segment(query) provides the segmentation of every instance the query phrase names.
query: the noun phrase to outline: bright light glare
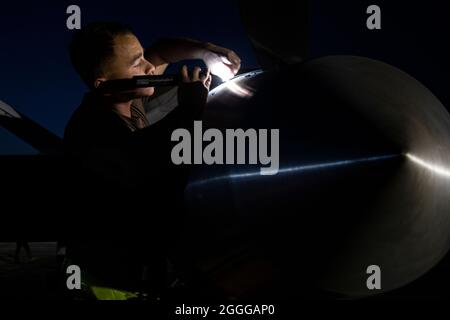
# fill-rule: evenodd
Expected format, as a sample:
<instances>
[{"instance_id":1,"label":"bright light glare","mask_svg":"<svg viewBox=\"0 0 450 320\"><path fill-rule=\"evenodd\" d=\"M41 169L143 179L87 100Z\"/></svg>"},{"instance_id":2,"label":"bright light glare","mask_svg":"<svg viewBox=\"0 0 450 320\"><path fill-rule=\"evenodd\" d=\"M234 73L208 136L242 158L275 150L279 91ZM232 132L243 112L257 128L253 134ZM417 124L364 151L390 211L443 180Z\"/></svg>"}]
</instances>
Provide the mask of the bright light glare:
<instances>
[{"instance_id":1,"label":"bright light glare","mask_svg":"<svg viewBox=\"0 0 450 320\"><path fill-rule=\"evenodd\" d=\"M444 167L432 164L409 153L406 153L405 156L412 161L426 169L430 170L432 172L444 177L450 178L450 170Z\"/></svg>"},{"instance_id":2,"label":"bright light glare","mask_svg":"<svg viewBox=\"0 0 450 320\"><path fill-rule=\"evenodd\" d=\"M263 72L260 70L255 71L247 72L248 73L241 74L217 86L217 87L210 91L210 95L213 96L220 91L226 89L230 91L234 94L240 97L249 97L253 96L254 90L245 85L238 84L241 82L240 80L250 76L258 75Z\"/></svg>"},{"instance_id":3,"label":"bright light glare","mask_svg":"<svg viewBox=\"0 0 450 320\"><path fill-rule=\"evenodd\" d=\"M221 78L223 82L224 81L227 81L231 79L234 75L229 66L228 66L223 62L217 62L212 65L210 70L212 74L213 74Z\"/></svg>"}]
</instances>

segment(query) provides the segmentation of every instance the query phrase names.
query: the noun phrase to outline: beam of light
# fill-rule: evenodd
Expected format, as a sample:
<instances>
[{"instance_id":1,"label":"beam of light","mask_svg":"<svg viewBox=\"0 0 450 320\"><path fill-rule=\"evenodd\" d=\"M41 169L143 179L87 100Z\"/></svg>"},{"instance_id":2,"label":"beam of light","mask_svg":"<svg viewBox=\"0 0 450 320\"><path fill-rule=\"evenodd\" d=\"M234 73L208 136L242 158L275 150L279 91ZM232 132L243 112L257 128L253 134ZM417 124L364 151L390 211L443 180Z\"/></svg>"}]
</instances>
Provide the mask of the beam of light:
<instances>
[{"instance_id":1,"label":"beam of light","mask_svg":"<svg viewBox=\"0 0 450 320\"><path fill-rule=\"evenodd\" d=\"M237 95L241 97L249 97L253 96L253 92L243 87L242 86L230 81L226 83L226 87L232 92Z\"/></svg>"},{"instance_id":2,"label":"beam of light","mask_svg":"<svg viewBox=\"0 0 450 320\"><path fill-rule=\"evenodd\" d=\"M278 174L295 173L299 173L307 171L318 170L358 164L377 161L385 160L397 157L400 155L396 154L394 155L377 156L371 157L358 159L346 160L316 164L302 165L290 167L279 169ZM229 180L257 178L258 176L267 177L266 175L261 175L260 170L250 172L226 175L209 178L193 182L188 185L188 187L193 187L212 183L217 182L221 182Z\"/></svg>"},{"instance_id":3,"label":"beam of light","mask_svg":"<svg viewBox=\"0 0 450 320\"><path fill-rule=\"evenodd\" d=\"M450 178L450 169L428 162L420 158L409 153L406 153L405 156L410 160L424 168L434 173L447 178Z\"/></svg>"}]
</instances>

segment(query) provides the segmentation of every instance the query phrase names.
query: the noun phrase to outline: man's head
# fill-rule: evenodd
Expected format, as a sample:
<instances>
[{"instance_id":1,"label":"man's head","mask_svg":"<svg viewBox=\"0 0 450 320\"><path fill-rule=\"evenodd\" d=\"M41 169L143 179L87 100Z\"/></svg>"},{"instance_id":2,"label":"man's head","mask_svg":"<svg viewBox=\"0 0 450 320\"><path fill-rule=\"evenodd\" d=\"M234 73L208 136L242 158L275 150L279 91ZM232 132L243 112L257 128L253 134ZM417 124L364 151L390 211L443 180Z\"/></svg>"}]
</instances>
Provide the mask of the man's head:
<instances>
[{"instance_id":1,"label":"man's head","mask_svg":"<svg viewBox=\"0 0 450 320\"><path fill-rule=\"evenodd\" d=\"M81 77L91 90L95 89L102 81L125 78L130 78L136 75L144 75L153 74L155 69L153 65L145 59L143 55L144 51L139 41L130 27L121 24L116 22L95 22L84 27L75 34L70 45L70 57L74 67ZM142 88L135 91L135 97L148 96L153 94L154 88Z\"/></svg>"}]
</instances>

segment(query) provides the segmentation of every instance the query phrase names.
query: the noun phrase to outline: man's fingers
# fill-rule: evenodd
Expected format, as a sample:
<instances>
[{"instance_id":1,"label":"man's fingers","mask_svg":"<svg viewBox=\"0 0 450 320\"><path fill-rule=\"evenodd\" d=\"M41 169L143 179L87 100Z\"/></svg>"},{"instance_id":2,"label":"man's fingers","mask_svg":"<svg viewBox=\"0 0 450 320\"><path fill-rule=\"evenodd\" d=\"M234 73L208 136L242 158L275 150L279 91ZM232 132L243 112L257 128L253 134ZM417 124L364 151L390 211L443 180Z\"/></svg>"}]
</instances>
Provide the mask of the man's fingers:
<instances>
[{"instance_id":1,"label":"man's fingers","mask_svg":"<svg viewBox=\"0 0 450 320\"><path fill-rule=\"evenodd\" d=\"M190 82L190 79L188 74L188 70L186 65L184 65L181 70L182 81L185 82Z\"/></svg>"},{"instance_id":2,"label":"man's fingers","mask_svg":"<svg viewBox=\"0 0 450 320\"><path fill-rule=\"evenodd\" d=\"M199 81L206 85L207 81L211 82L211 75L210 70L208 67L205 72L201 74L201 69L200 67L196 67L194 68L192 73L192 77L189 76L188 70L187 66L183 66L181 70L182 81L185 82L192 82Z\"/></svg>"},{"instance_id":3,"label":"man's fingers","mask_svg":"<svg viewBox=\"0 0 450 320\"><path fill-rule=\"evenodd\" d=\"M202 80L200 78L200 74L201 68L199 67L195 67L193 71L192 81L198 81Z\"/></svg>"},{"instance_id":4,"label":"man's fingers","mask_svg":"<svg viewBox=\"0 0 450 320\"><path fill-rule=\"evenodd\" d=\"M224 64L228 67L233 74L234 76L238 72L241 66L241 61L239 57L232 51L227 52L227 56L221 56L221 59Z\"/></svg>"},{"instance_id":5,"label":"man's fingers","mask_svg":"<svg viewBox=\"0 0 450 320\"><path fill-rule=\"evenodd\" d=\"M200 80L203 81L207 79L209 77L210 73L210 69L208 68L207 67L206 72L202 72L200 75Z\"/></svg>"},{"instance_id":6,"label":"man's fingers","mask_svg":"<svg viewBox=\"0 0 450 320\"><path fill-rule=\"evenodd\" d=\"M227 56L222 56L224 55L220 56L221 61L226 65L231 65L233 64L229 59Z\"/></svg>"},{"instance_id":7,"label":"man's fingers","mask_svg":"<svg viewBox=\"0 0 450 320\"><path fill-rule=\"evenodd\" d=\"M229 49L212 44L210 44L209 50L216 53L224 55L226 55L229 50Z\"/></svg>"},{"instance_id":8,"label":"man's fingers","mask_svg":"<svg viewBox=\"0 0 450 320\"><path fill-rule=\"evenodd\" d=\"M234 51L230 51L228 54L228 59L235 65L239 65L240 67L241 61L240 59Z\"/></svg>"},{"instance_id":9,"label":"man's fingers","mask_svg":"<svg viewBox=\"0 0 450 320\"><path fill-rule=\"evenodd\" d=\"M205 86L209 91L209 88L211 85L212 78L211 73L211 69L210 71L208 67L206 70L206 75L202 76L205 78L203 78L203 82Z\"/></svg>"},{"instance_id":10,"label":"man's fingers","mask_svg":"<svg viewBox=\"0 0 450 320\"><path fill-rule=\"evenodd\" d=\"M231 50L228 56L229 60L232 62L232 66L231 68L234 75L238 72L241 66L241 61L239 57L232 51Z\"/></svg>"},{"instance_id":11,"label":"man's fingers","mask_svg":"<svg viewBox=\"0 0 450 320\"><path fill-rule=\"evenodd\" d=\"M207 88L209 89L212 81L212 77L211 74L208 74L208 75L204 83Z\"/></svg>"},{"instance_id":12,"label":"man's fingers","mask_svg":"<svg viewBox=\"0 0 450 320\"><path fill-rule=\"evenodd\" d=\"M240 69L241 65L240 63L233 65L232 70L234 74L237 74Z\"/></svg>"}]
</instances>

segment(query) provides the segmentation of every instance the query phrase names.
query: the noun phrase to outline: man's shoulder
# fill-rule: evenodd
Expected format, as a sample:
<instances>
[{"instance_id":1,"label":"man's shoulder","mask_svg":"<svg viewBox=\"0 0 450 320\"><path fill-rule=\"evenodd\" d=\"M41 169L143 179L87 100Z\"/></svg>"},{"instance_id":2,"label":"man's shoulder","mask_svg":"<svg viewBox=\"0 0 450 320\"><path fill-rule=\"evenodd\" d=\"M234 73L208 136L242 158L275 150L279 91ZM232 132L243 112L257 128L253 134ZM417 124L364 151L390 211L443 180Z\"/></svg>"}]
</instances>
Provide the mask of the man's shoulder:
<instances>
[{"instance_id":1,"label":"man's shoulder","mask_svg":"<svg viewBox=\"0 0 450 320\"><path fill-rule=\"evenodd\" d=\"M65 137L80 130L83 131L87 131L94 127L98 116L92 109L82 103L72 114L65 129Z\"/></svg>"},{"instance_id":2,"label":"man's shoulder","mask_svg":"<svg viewBox=\"0 0 450 320\"><path fill-rule=\"evenodd\" d=\"M84 99L80 106L74 111L65 129L64 136L64 140L66 143L87 144L96 143L106 139L111 139L121 135L121 133L126 131L120 118L112 110L108 110L92 104L86 99Z\"/></svg>"}]
</instances>

